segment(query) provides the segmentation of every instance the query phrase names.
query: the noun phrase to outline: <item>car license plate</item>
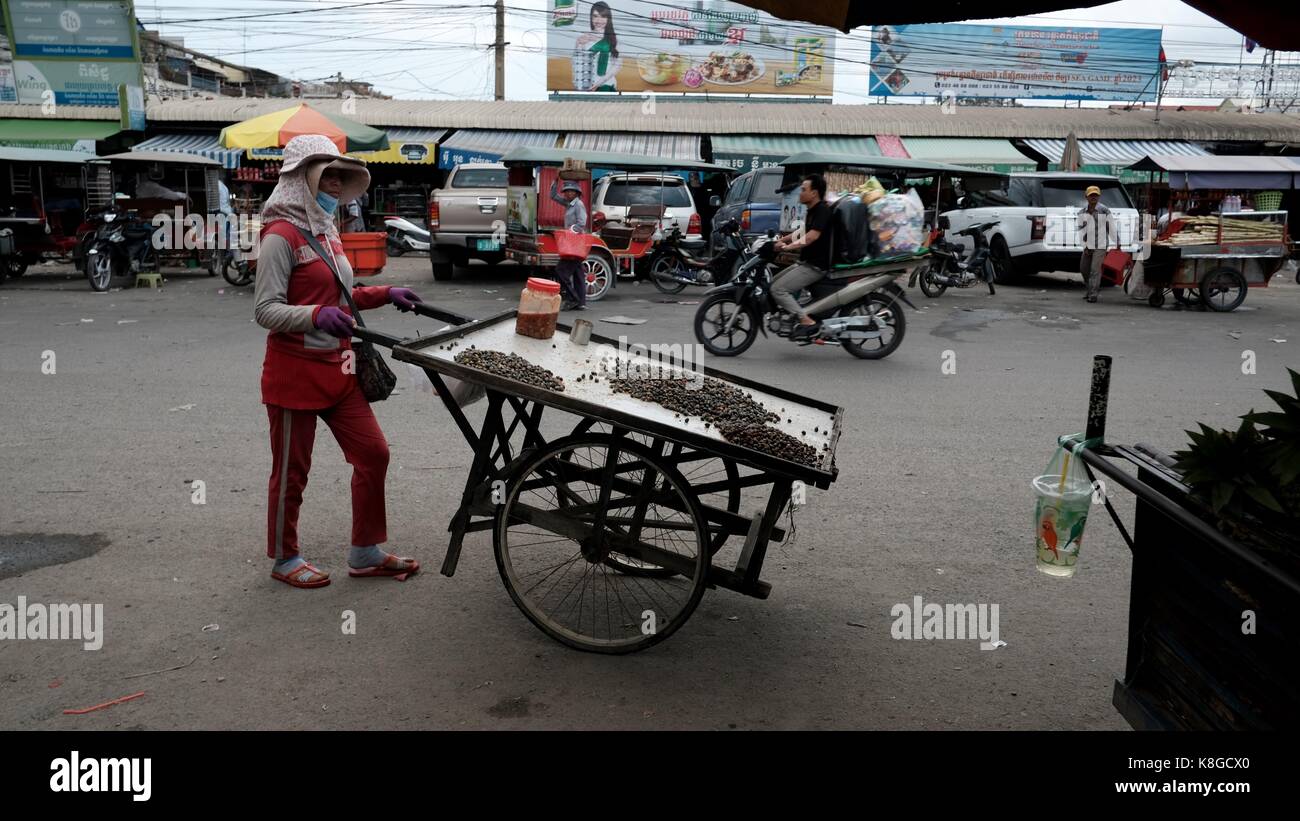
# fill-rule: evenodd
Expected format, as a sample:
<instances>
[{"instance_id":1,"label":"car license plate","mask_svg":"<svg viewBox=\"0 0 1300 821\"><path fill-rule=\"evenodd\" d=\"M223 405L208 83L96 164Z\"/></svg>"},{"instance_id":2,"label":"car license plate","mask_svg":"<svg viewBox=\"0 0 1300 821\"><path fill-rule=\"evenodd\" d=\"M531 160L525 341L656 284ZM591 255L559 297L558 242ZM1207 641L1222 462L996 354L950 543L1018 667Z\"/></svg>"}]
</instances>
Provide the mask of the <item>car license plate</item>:
<instances>
[{"instance_id":1,"label":"car license plate","mask_svg":"<svg viewBox=\"0 0 1300 821\"><path fill-rule=\"evenodd\" d=\"M481 251L500 251L500 241L493 239L488 239L480 238L476 240L476 250Z\"/></svg>"}]
</instances>

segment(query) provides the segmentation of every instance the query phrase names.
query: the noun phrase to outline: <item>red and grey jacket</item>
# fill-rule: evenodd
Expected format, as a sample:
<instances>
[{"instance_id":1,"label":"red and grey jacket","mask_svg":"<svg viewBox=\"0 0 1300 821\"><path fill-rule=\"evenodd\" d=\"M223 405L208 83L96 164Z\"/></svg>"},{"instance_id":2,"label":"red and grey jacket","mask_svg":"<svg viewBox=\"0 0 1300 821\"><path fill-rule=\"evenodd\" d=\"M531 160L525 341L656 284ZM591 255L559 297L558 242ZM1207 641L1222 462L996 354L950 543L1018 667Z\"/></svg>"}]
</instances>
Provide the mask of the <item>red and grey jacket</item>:
<instances>
[{"instance_id":1,"label":"red and grey jacket","mask_svg":"<svg viewBox=\"0 0 1300 821\"><path fill-rule=\"evenodd\" d=\"M275 220L262 228L257 267L254 320L269 331L261 381L263 403L294 409L323 409L335 405L356 387L356 376L343 353L351 349L350 340L335 338L315 328L316 315L322 307L334 306L351 313L328 264L319 257L294 225L285 220ZM331 250L342 281L349 288L359 311L378 307L388 303L389 286L353 287L353 273L339 241L316 237L328 254Z\"/></svg>"}]
</instances>

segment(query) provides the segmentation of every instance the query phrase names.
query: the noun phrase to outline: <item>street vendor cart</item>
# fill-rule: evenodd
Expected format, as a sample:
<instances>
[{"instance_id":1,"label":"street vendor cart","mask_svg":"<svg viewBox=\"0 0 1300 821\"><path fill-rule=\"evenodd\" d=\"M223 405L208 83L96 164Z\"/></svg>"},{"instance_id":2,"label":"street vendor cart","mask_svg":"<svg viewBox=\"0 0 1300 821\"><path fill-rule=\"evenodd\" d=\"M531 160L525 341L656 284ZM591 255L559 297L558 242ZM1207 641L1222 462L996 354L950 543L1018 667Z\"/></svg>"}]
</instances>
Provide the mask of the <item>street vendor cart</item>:
<instances>
[{"instance_id":1,"label":"street vendor cart","mask_svg":"<svg viewBox=\"0 0 1300 821\"><path fill-rule=\"evenodd\" d=\"M1160 203L1162 212L1143 266L1143 282L1152 289L1148 302L1155 308L1164 304L1166 294L1172 294L1178 302L1222 312L1234 310L1243 303L1250 287L1267 287L1269 281L1297 251L1289 236L1289 211L1280 209L1284 192L1294 192L1300 173L1300 158L1282 157L1148 155L1129 168L1151 172L1149 201ZM1155 191L1155 174L1168 174L1167 185ZM1256 208L1244 209L1243 197L1253 197Z\"/></svg>"},{"instance_id":2,"label":"street vendor cart","mask_svg":"<svg viewBox=\"0 0 1300 821\"><path fill-rule=\"evenodd\" d=\"M549 199L552 184L564 177L578 183L582 188L581 198L588 208L588 232L594 232L590 249L583 263L588 288L587 301L599 300L616 284L616 274L625 262L635 271L636 261L647 256L654 247L665 211L664 206L632 206L625 220L593 223L590 170L627 171L697 171L733 174L735 169L698 161L607 152L541 148L519 148L501 157L508 170L508 207L506 225L506 258L531 267L554 267L561 259L556 234L563 230L563 208Z\"/></svg>"},{"instance_id":3,"label":"street vendor cart","mask_svg":"<svg viewBox=\"0 0 1300 821\"><path fill-rule=\"evenodd\" d=\"M466 533L490 530L500 577L518 608L548 636L579 650L617 654L645 649L667 638L687 620L708 588L719 587L764 599L772 588L760 578L769 542L787 536L777 523L791 502L801 504L806 487L828 488L837 476L833 453L841 430L842 408L671 357L659 360L667 376L698 379L701 398L718 391L777 420L761 426L774 437L789 436L805 445L798 458L765 444L764 437L737 439L703 417L643 398L654 379L637 379L629 394L628 368L641 366L645 351L618 349L618 342L596 336L571 338L565 325L547 340L516 334L516 310L475 321L428 305L417 305L416 312L452 326L430 335L403 339L357 327L357 337L391 348L393 357L424 371L474 453L458 508L449 525L450 540L441 573L454 575ZM486 392L486 408L477 431L455 397L468 385ZM768 490L762 505L742 509L743 491L757 492ZM543 383L522 376L519 363L551 372ZM489 356L509 360L504 369L484 363ZM720 562L724 553L735 558L730 567Z\"/></svg>"},{"instance_id":4,"label":"street vendor cart","mask_svg":"<svg viewBox=\"0 0 1300 821\"><path fill-rule=\"evenodd\" d=\"M6 147L0 147L0 284L8 277L21 277L30 266L46 256L67 259L74 251L76 244L76 229L86 210L87 161L95 159L94 155L75 151Z\"/></svg>"}]
</instances>

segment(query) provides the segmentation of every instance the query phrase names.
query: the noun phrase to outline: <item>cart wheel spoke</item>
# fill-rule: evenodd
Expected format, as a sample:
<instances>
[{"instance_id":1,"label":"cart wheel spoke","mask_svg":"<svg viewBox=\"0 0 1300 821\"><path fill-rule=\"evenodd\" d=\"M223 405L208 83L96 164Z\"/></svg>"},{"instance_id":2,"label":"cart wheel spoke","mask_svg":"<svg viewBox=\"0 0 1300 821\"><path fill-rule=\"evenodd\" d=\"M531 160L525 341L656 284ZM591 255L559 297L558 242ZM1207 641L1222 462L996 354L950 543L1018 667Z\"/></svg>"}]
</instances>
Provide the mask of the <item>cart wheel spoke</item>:
<instances>
[{"instance_id":1,"label":"cart wheel spoke","mask_svg":"<svg viewBox=\"0 0 1300 821\"><path fill-rule=\"evenodd\" d=\"M499 507L494 532L494 544L499 571L515 603L543 632L578 649L619 654L645 648L667 637L687 619L703 594L708 567L708 526L698 500L676 468L639 442L610 435L586 434L562 438L533 456L511 480L504 503ZM638 566L658 574L628 572ZM609 465L611 451L616 451L617 464Z\"/></svg>"}]
</instances>

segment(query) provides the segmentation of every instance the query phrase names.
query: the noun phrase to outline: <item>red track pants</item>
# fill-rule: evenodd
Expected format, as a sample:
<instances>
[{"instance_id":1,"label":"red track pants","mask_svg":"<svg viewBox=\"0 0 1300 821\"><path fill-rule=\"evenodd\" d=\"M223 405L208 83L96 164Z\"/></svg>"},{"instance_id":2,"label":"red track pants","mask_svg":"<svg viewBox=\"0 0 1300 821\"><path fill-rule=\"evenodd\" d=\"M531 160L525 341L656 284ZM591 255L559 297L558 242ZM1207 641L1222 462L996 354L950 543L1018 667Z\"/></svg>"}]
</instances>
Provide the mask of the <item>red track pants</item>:
<instances>
[{"instance_id":1,"label":"red track pants","mask_svg":"<svg viewBox=\"0 0 1300 821\"><path fill-rule=\"evenodd\" d=\"M351 543L359 547L386 542L386 520L384 485L389 459L388 445L370 406L359 389L354 389L334 407L316 410L298 410L268 405L273 462L269 485L268 531L268 556L277 560L295 557L299 551L297 524L304 489L307 483L318 415L328 425L353 470L351 486L353 519Z\"/></svg>"}]
</instances>

